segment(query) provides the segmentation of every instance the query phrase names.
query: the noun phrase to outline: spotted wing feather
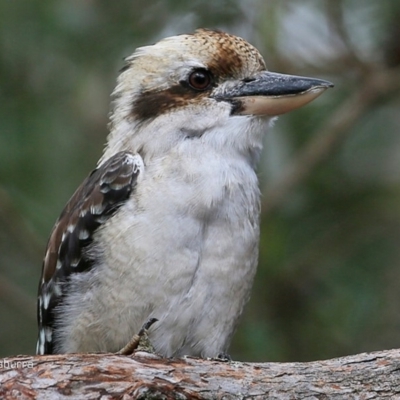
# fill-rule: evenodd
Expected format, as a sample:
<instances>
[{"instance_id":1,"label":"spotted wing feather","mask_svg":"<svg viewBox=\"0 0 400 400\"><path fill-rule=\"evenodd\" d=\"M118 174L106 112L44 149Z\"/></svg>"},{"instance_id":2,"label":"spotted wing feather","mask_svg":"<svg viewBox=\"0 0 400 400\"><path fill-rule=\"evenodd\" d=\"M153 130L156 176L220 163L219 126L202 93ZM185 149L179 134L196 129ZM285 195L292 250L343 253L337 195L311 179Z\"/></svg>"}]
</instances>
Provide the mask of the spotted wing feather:
<instances>
[{"instance_id":1,"label":"spotted wing feather","mask_svg":"<svg viewBox=\"0 0 400 400\"><path fill-rule=\"evenodd\" d=\"M81 273L92 268L95 263L84 250L92 243L94 233L107 221L130 196L137 182L138 177L143 165L141 157L127 152L119 152L105 162L91 173L77 190L67 204L56 223L49 239L43 264L42 275L39 286L38 305L38 313L39 335L37 349L37 354L52 354L54 349L52 341L56 308L63 298L63 288L72 274Z\"/></svg>"}]
</instances>

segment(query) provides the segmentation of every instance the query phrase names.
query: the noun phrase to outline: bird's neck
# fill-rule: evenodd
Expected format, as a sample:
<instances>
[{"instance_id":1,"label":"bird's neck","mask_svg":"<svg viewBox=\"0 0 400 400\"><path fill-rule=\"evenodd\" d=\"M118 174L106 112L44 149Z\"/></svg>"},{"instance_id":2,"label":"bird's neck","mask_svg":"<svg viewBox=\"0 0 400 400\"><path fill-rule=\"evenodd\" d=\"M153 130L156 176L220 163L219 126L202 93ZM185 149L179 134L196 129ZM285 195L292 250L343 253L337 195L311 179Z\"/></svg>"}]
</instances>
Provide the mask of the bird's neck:
<instances>
[{"instance_id":1,"label":"bird's neck","mask_svg":"<svg viewBox=\"0 0 400 400\"><path fill-rule=\"evenodd\" d=\"M262 148L263 137L270 123L270 119L265 119L234 116L227 119L224 123L202 129L197 129L190 123L178 125L173 117L169 118L158 118L144 124L127 118L113 119L110 132L105 150L99 164L120 151L129 151L133 153L140 153L146 163L155 158L165 157L179 147L187 148L187 146L182 147L183 142L197 148L203 148L205 152L211 150L228 158L245 158L254 169L257 165Z\"/></svg>"}]
</instances>

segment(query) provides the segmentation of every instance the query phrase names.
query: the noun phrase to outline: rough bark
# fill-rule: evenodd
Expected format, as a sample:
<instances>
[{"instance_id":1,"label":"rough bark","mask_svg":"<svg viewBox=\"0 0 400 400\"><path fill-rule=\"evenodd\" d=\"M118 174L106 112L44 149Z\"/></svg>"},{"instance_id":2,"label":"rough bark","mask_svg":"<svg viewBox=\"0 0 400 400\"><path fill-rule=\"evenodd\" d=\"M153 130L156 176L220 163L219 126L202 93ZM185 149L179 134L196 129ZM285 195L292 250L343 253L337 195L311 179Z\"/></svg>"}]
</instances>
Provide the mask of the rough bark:
<instances>
[{"instance_id":1,"label":"rough bark","mask_svg":"<svg viewBox=\"0 0 400 400\"><path fill-rule=\"evenodd\" d=\"M225 362L192 358L172 359L163 359L151 354L138 352L132 357L109 354L77 354L46 356L19 356L0 360L0 399L182 399L365 399L400 399L400 349L370 353L366 353L329 360L304 363L257 363Z\"/></svg>"}]
</instances>

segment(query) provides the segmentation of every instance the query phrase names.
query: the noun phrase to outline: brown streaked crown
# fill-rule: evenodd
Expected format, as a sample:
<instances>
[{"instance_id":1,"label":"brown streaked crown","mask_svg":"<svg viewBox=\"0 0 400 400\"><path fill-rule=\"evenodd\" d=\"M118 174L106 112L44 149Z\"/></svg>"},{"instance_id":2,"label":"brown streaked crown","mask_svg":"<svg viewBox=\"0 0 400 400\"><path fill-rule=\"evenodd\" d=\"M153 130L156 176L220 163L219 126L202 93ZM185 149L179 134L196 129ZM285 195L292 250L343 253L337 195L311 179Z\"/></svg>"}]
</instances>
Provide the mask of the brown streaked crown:
<instances>
[{"instance_id":1,"label":"brown streaked crown","mask_svg":"<svg viewBox=\"0 0 400 400\"><path fill-rule=\"evenodd\" d=\"M198 29L191 35L184 35L189 47L198 51L199 56L207 60L208 58L208 67L215 76L221 79L234 78L238 79L247 77L259 71L265 70L266 66L263 58L257 49L242 38L220 31L216 31L204 29Z\"/></svg>"}]
</instances>

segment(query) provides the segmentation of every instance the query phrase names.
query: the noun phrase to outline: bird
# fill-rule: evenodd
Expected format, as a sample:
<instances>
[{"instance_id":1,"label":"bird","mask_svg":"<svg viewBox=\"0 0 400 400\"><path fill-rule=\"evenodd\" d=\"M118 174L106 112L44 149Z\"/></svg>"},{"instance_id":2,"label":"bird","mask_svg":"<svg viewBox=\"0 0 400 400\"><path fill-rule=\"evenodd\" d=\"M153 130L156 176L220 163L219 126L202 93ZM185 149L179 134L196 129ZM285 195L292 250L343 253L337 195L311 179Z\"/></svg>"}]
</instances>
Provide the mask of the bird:
<instances>
[{"instance_id":1,"label":"bird","mask_svg":"<svg viewBox=\"0 0 400 400\"><path fill-rule=\"evenodd\" d=\"M39 330L36 354L91 353L119 352L149 319L158 320L148 330L148 335L156 353L164 357L194 356L203 358L226 354L244 307L249 298L257 266L260 229L260 192L257 173L263 138L277 116L307 104L333 85L326 80L269 72L259 50L241 38L219 30L199 29L191 33L175 35L138 49L126 59L113 92L107 143L96 167L71 197L54 226L47 244L39 286L37 309Z\"/></svg>"}]
</instances>

